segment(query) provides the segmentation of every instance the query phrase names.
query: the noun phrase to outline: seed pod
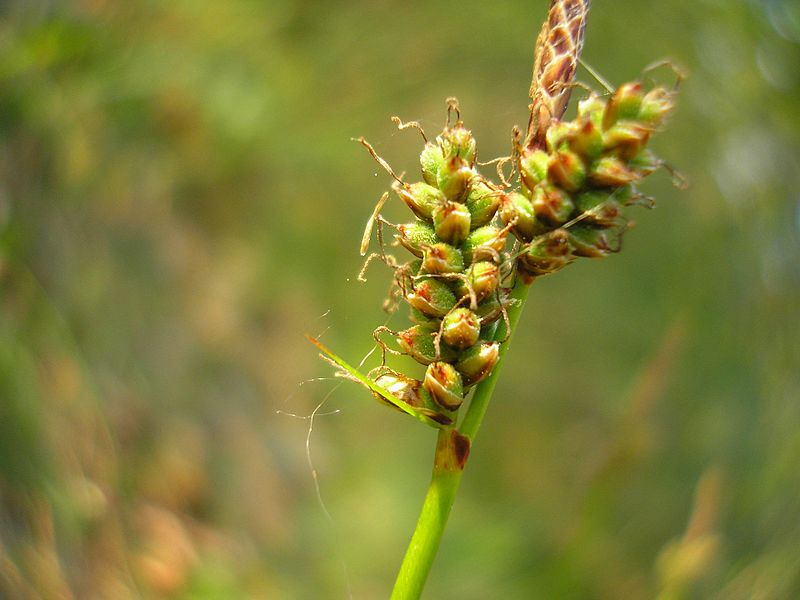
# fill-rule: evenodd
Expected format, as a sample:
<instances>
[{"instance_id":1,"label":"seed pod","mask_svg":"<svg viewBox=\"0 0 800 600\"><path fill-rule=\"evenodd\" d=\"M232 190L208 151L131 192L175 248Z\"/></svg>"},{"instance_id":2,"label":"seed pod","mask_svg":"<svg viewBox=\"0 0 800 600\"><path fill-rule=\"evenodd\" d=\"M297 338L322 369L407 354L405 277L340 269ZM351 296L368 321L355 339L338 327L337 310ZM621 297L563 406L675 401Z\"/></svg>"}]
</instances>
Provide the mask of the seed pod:
<instances>
[{"instance_id":1,"label":"seed pod","mask_svg":"<svg viewBox=\"0 0 800 600\"><path fill-rule=\"evenodd\" d=\"M435 317L430 317L415 307L410 306L409 317L412 322L417 325L420 325L427 329L437 329L439 320Z\"/></svg>"},{"instance_id":2,"label":"seed pod","mask_svg":"<svg viewBox=\"0 0 800 600\"><path fill-rule=\"evenodd\" d=\"M525 247L525 252L519 257L518 264L519 271L530 278L552 273L559 270L571 262L574 258L571 251L568 232L563 229L557 229L551 232L538 237Z\"/></svg>"},{"instance_id":3,"label":"seed pod","mask_svg":"<svg viewBox=\"0 0 800 600\"><path fill-rule=\"evenodd\" d=\"M549 156L544 150L524 150L519 160L519 172L522 183L529 190L533 190L535 186L547 178Z\"/></svg>"},{"instance_id":4,"label":"seed pod","mask_svg":"<svg viewBox=\"0 0 800 600\"><path fill-rule=\"evenodd\" d=\"M374 379L375 383L389 392L398 399L415 408L430 407L432 403L432 399L429 393L423 386L421 381L406 376L393 370L379 375ZM373 393L379 401L392 407L398 408L378 394L374 392Z\"/></svg>"},{"instance_id":5,"label":"seed pod","mask_svg":"<svg viewBox=\"0 0 800 600\"><path fill-rule=\"evenodd\" d=\"M445 159L443 150L440 145L429 142L425 144L420 156L420 161L423 178L427 184L435 186L437 182L438 173Z\"/></svg>"},{"instance_id":6,"label":"seed pod","mask_svg":"<svg viewBox=\"0 0 800 600\"><path fill-rule=\"evenodd\" d=\"M490 223L497 211L500 205L501 192L493 188L483 179L476 178L472 182L465 203L471 215L471 227L474 229Z\"/></svg>"},{"instance_id":7,"label":"seed pod","mask_svg":"<svg viewBox=\"0 0 800 600\"><path fill-rule=\"evenodd\" d=\"M474 165L476 158L476 142L470 130L466 129L460 121L454 126L444 131L437 139L443 150L446 158L458 157L464 161L470 167Z\"/></svg>"},{"instance_id":8,"label":"seed pod","mask_svg":"<svg viewBox=\"0 0 800 600\"><path fill-rule=\"evenodd\" d=\"M531 201L525 196L518 192L512 192L503 196L500 212L501 219L506 226L513 222L512 231L516 237L523 241L529 241L535 236L547 230L541 222L537 220Z\"/></svg>"},{"instance_id":9,"label":"seed pod","mask_svg":"<svg viewBox=\"0 0 800 600\"><path fill-rule=\"evenodd\" d=\"M614 188L626 185L638 179L637 174L629 169L622 160L617 157L611 156L604 156L594 163L589 169L588 178L589 183L598 187L605 187Z\"/></svg>"},{"instance_id":10,"label":"seed pod","mask_svg":"<svg viewBox=\"0 0 800 600\"><path fill-rule=\"evenodd\" d=\"M481 260L497 260L499 253L505 249L507 233L505 229L501 230L492 225L486 225L472 231L467 238L461 248L466 263L472 263Z\"/></svg>"},{"instance_id":11,"label":"seed pod","mask_svg":"<svg viewBox=\"0 0 800 600\"><path fill-rule=\"evenodd\" d=\"M600 127L602 123L606 103L601 100L594 92L586 98L578 102L577 113L579 119L589 119L595 126Z\"/></svg>"},{"instance_id":12,"label":"seed pod","mask_svg":"<svg viewBox=\"0 0 800 600\"><path fill-rule=\"evenodd\" d=\"M574 152L567 150L562 150L554 153L550 158L548 165L548 180L568 192L575 192L581 188L586 178L586 168L582 159L579 155Z\"/></svg>"},{"instance_id":13,"label":"seed pod","mask_svg":"<svg viewBox=\"0 0 800 600\"><path fill-rule=\"evenodd\" d=\"M422 265L422 269L425 273L434 274L461 273L464 269L464 260L460 250L444 243L438 243L424 247L424 251Z\"/></svg>"},{"instance_id":14,"label":"seed pod","mask_svg":"<svg viewBox=\"0 0 800 600\"><path fill-rule=\"evenodd\" d=\"M478 316L470 310L466 308L456 308L444 317L442 327L442 339L450 346L459 350L463 350L472 346L477 342L480 332L480 321Z\"/></svg>"},{"instance_id":15,"label":"seed pod","mask_svg":"<svg viewBox=\"0 0 800 600\"><path fill-rule=\"evenodd\" d=\"M424 386L438 405L448 410L457 410L463 402L463 387L462 378L458 371L450 363L438 361L430 364L426 370L423 382Z\"/></svg>"},{"instance_id":16,"label":"seed pod","mask_svg":"<svg viewBox=\"0 0 800 600\"><path fill-rule=\"evenodd\" d=\"M569 194L558 187L547 183L542 183L534 191L532 202L532 208L538 220L547 222L554 225L560 225L564 223L568 220L574 209L574 204Z\"/></svg>"},{"instance_id":17,"label":"seed pod","mask_svg":"<svg viewBox=\"0 0 800 600\"><path fill-rule=\"evenodd\" d=\"M469 267L466 273L466 281L459 280L455 287L457 297L462 298L469 295L471 289L478 303L479 302L495 293L499 285L500 273L499 267L495 263L487 261L481 261L473 264Z\"/></svg>"},{"instance_id":18,"label":"seed pod","mask_svg":"<svg viewBox=\"0 0 800 600\"><path fill-rule=\"evenodd\" d=\"M674 106L673 98L673 94L661 87L657 87L647 93L644 97L642 101L638 116L638 120L652 128L656 128L660 126Z\"/></svg>"},{"instance_id":19,"label":"seed pod","mask_svg":"<svg viewBox=\"0 0 800 600\"><path fill-rule=\"evenodd\" d=\"M452 245L457 246L461 244L466 238L470 230L471 220L471 216L470 212L464 204L448 201L434 209L433 214L433 220L436 235L442 240Z\"/></svg>"},{"instance_id":20,"label":"seed pod","mask_svg":"<svg viewBox=\"0 0 800 600\"><path fill-rule=\"evenodd\" d=\"M592 258L597 258L606 256L615 251L610 242L608 233L608 229L593 227L587 224L579 224L569 230L572 252L577 256Z\"/></svg>"},{"instance_id":21,"label":"seed pod","mask_svg":"<svg viewBox=\"0 0 800 600\"><path fill-rule=\"evenodd\" d=\"M437 358L435 343L436 332L425 326L416 325L398 333L397 340L398 345L404 353L408 355L421 364L427 365L437 360L451 360L456 356L452 349L447 348L444 344L440 344L440 354Z\"/></svg>"},{"instance_id":22,"label":"seed pod","mask_svg":"<svg viewBox=\"0 0 800 600\"><path fill-rule=\"evenodd\" d=\"M606 106L603 118L603 129L607 130L612 126L619 121L636 119L640 117L640 111L643 99L641 85L637 82L630 82L621 85L614 93Z\"/></svg>"},{"instance_id":23,"label":"seed pod","mask_svg":"<svg viewBox=\"0 0 800 600\"><path fill-rule=\"evenodd\" d=\"M402 184L397 183L392 187L398 195L414 213L420 219L431 222L434 209L445 202L446 199L440 190L432 186L422 182L411 184Z\"/></svg>"},{"instance_id":24,"label":"seed pod","mask_svg":"<svg viewBox=\"0 0 800 600\"><path fill-rule=\"evenodd\" d=\"M415 282L414 288L405 298L413 308L418 310L424 315L428 317L441 318L446 314L455 306L456 302L455 296L446 283L440 279L430 278L424 278Z\"/></svg>"},{"instance_id":25,"label":"seed pod","mask_svg":"<svg viewBox=\"0 0 800 600\"><path fill-rule=\"evenodd\" d=\"M463 352L455 364L456 370L461 374L464 387L472 386L481 381L490 375L499 358L500 343L496 342L481 342Z\"/></svg>"},{"instance_id":26,"label":"seed pod","mask_svg":"<svg viewBox=\"0 0 800 600\"><path fill-rule=\"evenodd\" d=\"M548 152L553 153L561 149L575 134L577 127L574 122L560 121L553 121L547 131L546 136Z\"/></svg>"},{"instance_id":27,"label":"seed pod","mask_svg":"<svg viewBox=\"0 0 800 600\"><path fill-rule=\"evenodd\" d=\"M467 193L471 182L475 173L464 160L458 156L452 156L444 161L437 175L437 186L448 200L457 201L461 201Z\"/></svg>"},{"instance_id":28,"label":"seed pod","mask_svg":"<svg viewBox=\"0 0 800 600\"><path fill-rule=\"evenodd\" d=\"M569 141L569 148L582 157L588 163L590 163L599 157L603 149L603 136L602 131L599 125L594 123L589 117L585 117L579 122L579 126L573 137Z\"/></svg>"},{"instance_id":29,"label":"seed pod","mask_svg":"<svg viewBox=\"0 0 800 600\"><path fill-rule=\"evenodd\" d=\"M644 148L648 141L651 131L650 129L638 123L629 121L620 121L607 130L603 138L604 149L609 152L613 152L625 161L629 160L636 156Z\"/></svg>"},{"instance_id":30,"label":"seed pod","mask_svg":"<svg viewBox=\"0 0 800 600\"><path fill-rule=\"evenodd\" d=\"M437 242L437 237L433 227L422 221L418 221L413 223L403 224L397 226L398 235L396 237L399 243L417 257L423 257L423 246L433 244Z\"/></svg>"},{"instance_id":31,"label":"seed pod","mask_svg":"<svg viewBox=\"0 0 800 600\"><path fill-rule=\"evenodd\" d=\"M608 193L603 191L589 191L579 194L575 198L575 204L577 211L584 216L583 221L606 227L610 227L619 224L621 216L621 206L619 202Z\"/></svg>"}]
</instances>

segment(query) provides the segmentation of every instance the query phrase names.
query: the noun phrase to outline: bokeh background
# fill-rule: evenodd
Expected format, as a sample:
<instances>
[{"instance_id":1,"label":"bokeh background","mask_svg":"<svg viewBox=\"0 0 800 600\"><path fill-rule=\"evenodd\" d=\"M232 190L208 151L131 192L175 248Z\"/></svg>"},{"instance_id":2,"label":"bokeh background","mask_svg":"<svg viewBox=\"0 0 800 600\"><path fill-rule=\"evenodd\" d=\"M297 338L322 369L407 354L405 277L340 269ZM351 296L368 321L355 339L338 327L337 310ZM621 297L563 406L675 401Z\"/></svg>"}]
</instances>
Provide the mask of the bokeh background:
<instances>
[{"instance_id":1,"label":"bokeh background","mask_svg":"<svg viewBox=\"0 0 800 600\"><path fill-rule=\"evenodd\" d=\"M380 406L356 385L336 379L302 335L317 334L353 363L370 351L372 328L387 321L381 307L390 275L376 264L360 284L358 245L366 218L390 180L351 138L364 134L398 171L414 172L421 141L414 132L398 132L388 118L419 119L432 135L443 123L446 96L457 96L484 159L508 153L512 125L525 123L532 48L547 2L298 1L9 0L0 4L0 598L91 599L384 598L388 594L429 478L433 431ZM655 139L655 148L691 180L689 191L676 190L665 173L652 177L644 188L660 200L654 212L640 211L623 253L603 261L584 261L536 283L475 450L425 597L434 599L665 598L785 599L800 597L800 10L794 0L615 1L594 3L583 57L614 84L635 78L647 63L669 56L690 72L669 130ZM307 460L308 416L324 398L309 443L313 471ZM407 215L393 202L387 213L400 221Z\"/></svg>"}]
</instances>

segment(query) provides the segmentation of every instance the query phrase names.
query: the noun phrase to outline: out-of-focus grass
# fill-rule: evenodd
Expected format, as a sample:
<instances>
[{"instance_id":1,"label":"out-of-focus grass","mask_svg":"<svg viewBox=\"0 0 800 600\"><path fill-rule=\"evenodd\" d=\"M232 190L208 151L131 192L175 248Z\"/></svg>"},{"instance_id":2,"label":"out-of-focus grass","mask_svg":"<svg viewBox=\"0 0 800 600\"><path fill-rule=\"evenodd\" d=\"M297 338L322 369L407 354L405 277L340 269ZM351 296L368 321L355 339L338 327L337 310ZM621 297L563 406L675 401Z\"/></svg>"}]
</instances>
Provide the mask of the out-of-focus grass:
<instances>
[{"instance_id":1,"label":"out-of-focus grass","mask_svg":"<svg viewBox=\"0 0 800 600\"><path fill-rule=\"evenodd\" d=\"M332 526L318 502L304 452L308 421L284 414L308 415L336 382L298 382L330 374L301 335L322 333L348 359L368 352L389 276L373 267L367 285L356 284L358 239L373 203L390 182L350 138L364 133L399 171L413 172L419 139L394 129L387 117L418 118L431 133L444 121L444 97L457 95L484 159L507 153L512 124L524 124L531 49L546 2L379 3L371 2L49 2L26 0L4 4L0 18L0 596L14 598L337 598L386 596L428 478L432 432L377 406L355 386L339 386L316 422L311 449ZM689 192L676 192L664 175L647 189L661 200L653 213L642 212L621 256L576 266L537 284L471 464L428 590L430 598L789 598L800 594L799 376L800 136L800 14L790 0L765 3L704 1L691 4L652 2L595 3L584 57L614 83L635 77L649 61L670 55L690 71L673 123L655 144L693 182Z\"/></svg>"}]
</instances>

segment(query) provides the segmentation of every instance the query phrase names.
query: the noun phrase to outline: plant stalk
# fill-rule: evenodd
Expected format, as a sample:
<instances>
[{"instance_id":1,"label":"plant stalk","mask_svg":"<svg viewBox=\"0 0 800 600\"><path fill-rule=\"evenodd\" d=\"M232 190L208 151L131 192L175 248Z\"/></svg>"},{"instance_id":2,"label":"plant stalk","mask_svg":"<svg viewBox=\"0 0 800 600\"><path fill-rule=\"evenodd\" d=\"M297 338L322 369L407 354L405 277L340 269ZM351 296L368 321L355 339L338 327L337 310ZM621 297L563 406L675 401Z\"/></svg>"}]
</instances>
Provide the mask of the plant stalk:
<instances>
[{"instance_id":1,"label":"plant stalk","mask_svg":"<svg viewBox=\"0 0 800 600\"><path fill-rule=\"evenodd\" d=\"M415 600L419 599L439 547L459 486L470 448L478 432L492 396L503 362L511 342L510 336L501 346L499 358L490 376L477 386L459 430L452 428L441 429L437 439L432 476L414 532L400 568L390 600ZM513 301L508 310L508 319L512 334L516 329L530 285L526 284L518 277L511 295ZM503 340L508 333L504 321L497 329L495 340Z\"/></svg>"}]
</instances>

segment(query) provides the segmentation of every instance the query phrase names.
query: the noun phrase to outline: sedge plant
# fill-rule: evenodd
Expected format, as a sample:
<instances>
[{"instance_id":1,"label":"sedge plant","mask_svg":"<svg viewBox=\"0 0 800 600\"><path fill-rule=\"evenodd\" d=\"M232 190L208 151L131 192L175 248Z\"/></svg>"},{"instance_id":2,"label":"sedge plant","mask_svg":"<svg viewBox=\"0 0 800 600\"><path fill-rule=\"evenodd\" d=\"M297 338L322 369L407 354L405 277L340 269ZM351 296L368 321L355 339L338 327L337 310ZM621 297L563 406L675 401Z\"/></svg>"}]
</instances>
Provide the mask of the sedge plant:
<instances>
[{"instance_id":1,"label":"sedge plant","mask_svg":"<svg viewBox=\"0 0 800 600\"><path fill-rule=\"evenodd\" d=\"M416 128L425 142L420 155L421 179L410 182L397 175L363 138L359 140L393 179L392 191L414 215L408 223L392 224L380 213L390 194L385 192L370 217L360 251L366 255L374 231L379 246L364 265L378 259L393 272L393 288L386 306L390 311L407 304L411 322L398 332L381 325L373 334L382 356L381 365L364 375L312 337L312 341L341 374L362 384L380 401L438 430L431 481L391 596L395 600L419 599L439 546L474 441L479 430L533 280L554 273L578 259L605 257L620 250L622 235L631 227L626 212L631 206L652 206L652 200L639 192L639 181L665 164L647 148L651 135L661 129L674 104L675 89L630 82L601 94L592 92L578 102L576 118L562 121L572 91L583 42L590 0L553 0L536 44L529 121L525 134L515 129L510 156L495 160L496 180L478 171L476 140L464 123L456 100L448 99L447 124L435 139L429 140L418 123L393 118L401 129ZM396 354L408 355L421 365L418 373L403 373L390 366L386 357ZM385 250L387 231L409 257L401 260Z\"/></svg>"}]
</instances>

